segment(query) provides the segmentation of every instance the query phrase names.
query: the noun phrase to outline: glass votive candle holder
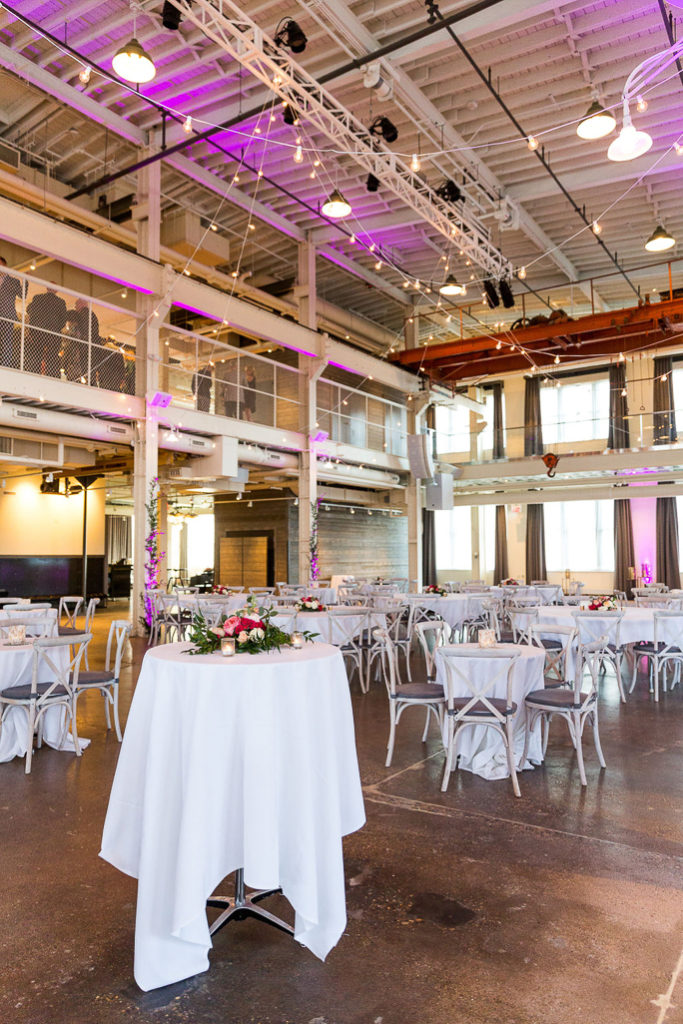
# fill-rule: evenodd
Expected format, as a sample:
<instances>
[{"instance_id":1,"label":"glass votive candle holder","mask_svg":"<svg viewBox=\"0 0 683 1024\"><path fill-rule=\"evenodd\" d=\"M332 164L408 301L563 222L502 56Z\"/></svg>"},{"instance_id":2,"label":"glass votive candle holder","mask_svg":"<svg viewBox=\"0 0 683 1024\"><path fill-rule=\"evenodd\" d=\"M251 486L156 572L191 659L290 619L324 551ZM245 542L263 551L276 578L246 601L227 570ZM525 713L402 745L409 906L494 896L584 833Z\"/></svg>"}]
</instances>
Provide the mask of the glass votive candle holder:
<instances>
[{"instance_id":1,"label":"glass votive candle holder","mask_svg":"<svg viewBox=\"0 0 683 1024\"><path fill-rule=\"evenodd\" d=\"M221 643L220 647L222 656L227 657L233 657L236 653L236 642L234 638L225 637L221 639Z\"/></svg>"},{"instance_id":2,"label":"glass votive candle holder","mask_svg":"<svg viewBox=\"0 0 683 1024\"><path fill-rule=\"evenodd\" d=\"M24 643L26 638L26 629L25 625L10 625L8 628L8 644L17 645Z\"/></svg>"},{"instance_id":3,"label":"glass votive candle holder","mask_svg":"<svg viewBox=\"0 0 683 1024\"><path fill-rule=\"evenodd\" d=\"M483 629L478 631L478 644L480 648L492 648L496 646L496 635L494 630L490 629Z\"/></svg>"},{"instance_id":4,"label":"glass votive candle holder","mask_svg":"<svg viewBox=\"0 0 683 1024\"><path fill-rule=\"evenodd\" d=\"M296 649L301 649L304 644L304 637L302 633L298 631L294 631L291 635L292 647Z\"/></svg>"}]
</instances>

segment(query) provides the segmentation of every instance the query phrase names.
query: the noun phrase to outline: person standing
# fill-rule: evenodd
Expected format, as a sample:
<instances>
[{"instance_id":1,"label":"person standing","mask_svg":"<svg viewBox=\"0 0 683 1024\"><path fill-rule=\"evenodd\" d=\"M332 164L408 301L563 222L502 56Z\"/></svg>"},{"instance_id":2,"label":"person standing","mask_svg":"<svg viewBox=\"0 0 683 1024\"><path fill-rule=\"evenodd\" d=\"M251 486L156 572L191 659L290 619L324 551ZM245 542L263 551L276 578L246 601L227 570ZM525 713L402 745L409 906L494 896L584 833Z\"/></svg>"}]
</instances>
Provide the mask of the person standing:
<instances>
[{"instance_id":1,"label":"person standing","mask_svg":"<svg viewBox=\"0 0 683 1024\"><path fill-rule=\"evenodd\" d=\"M27 285L22 283L20 279L2 270L7 267L7 260L0 256L0 363L5 366L13 366L18 365L14 358L14 329L17 319L16 300L24 297Z\"/></svg>"},{"instance_id":2,"label":"person standing","mask_svg":"<svg viewBox=\"0 0 683 1024\"><path fill-rule=\"evenodd\" d=\"M212 385L213 373L211 365L207 364L194 374L192 380L192 390L194 395L197 410L208 412L210 408L211 389Z\"/></svg>"},{"instance_id":3,"label":"person standing","mask_svg":"<svg viewBox=\"0 0 683 1024\"><path fill-rule=\"evenodd\" d=\"M83 298L78 298L75 303L74 310L67 314L72 325L72 339L68 346L73 350L67 366L67 375L69 379L79 380L84 376L87 380L88 360L88 352L89 346L91 353L91 378L90 383L94 384L96 372L103 360L105 353L98 347L100 342L99 321L87 300Z\"/></svg>"},{"instance_id":4,"label":"person standing","mask_svg":"<svg viewBox=\"0 0 683 1024\"><path fill-rule=\"evenodd\" d=\"M61 355L63 340L62 333L67 321L67 308L65 300L57 295L55 288L49 286L45 292L36 294L28 305L27 310L30 326L29 339L31 354L32 369L36 372L54 377L60 377Z\"/></svg>"},{"instance_id":5,"label":"person standing","mask_svg":"<svg viewBox=\"0 0 683 1024\"><path fill-rule=\"evenodd\" d=\"M251 364L247 364L244 371L241 401L243 418L248 421L252 420L254 416L256 408L256 378L254 369Z\"/></svg>"}]
</instances>

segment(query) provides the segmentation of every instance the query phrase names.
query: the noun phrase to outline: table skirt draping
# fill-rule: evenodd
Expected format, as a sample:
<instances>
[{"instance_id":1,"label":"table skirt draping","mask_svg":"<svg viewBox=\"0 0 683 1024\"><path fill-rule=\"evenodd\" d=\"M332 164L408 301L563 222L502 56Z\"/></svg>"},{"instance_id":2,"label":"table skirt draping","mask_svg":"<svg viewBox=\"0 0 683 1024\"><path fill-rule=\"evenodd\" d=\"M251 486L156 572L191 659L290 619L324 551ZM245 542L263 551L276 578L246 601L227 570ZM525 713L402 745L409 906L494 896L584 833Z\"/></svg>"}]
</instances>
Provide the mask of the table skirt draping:
<instances>
[{"instance_id":1,"label":"table skirt draping","mask_svg":"<svg viewBox=\"0 0 683 1024\"><path fill-rule=\"evenodd\" d=\"M528 769L542 761L542 748L539 729L535 729L530 739L527 763L519 764L523 753L527 718L524 699L530 691L544 688L544 674L545 652L539 648L522 645L499 644L497 649L506 648L512 653L519 653L519 657L513 669L512 682L512 699L517 705L517 710L513 718L516 762L519 770ZM458 741L459 767L489 780L503 779L509 777L506 751L502 739L493 729L475 725L462 729ZM497 674L501 664L493 659L470 661L468 667L478 687L484 689L483 681L488 673ZM499 679L491 690L485 692L488 697L506 698L506 681L504 677ZM446 687L446 673L442 659L437 651L437 681ZM470 696L463 683L455 689L454 696ZM456 650L471 645L457 645Z\"/></svg>"},{"instance_id":2,"label":"table skirt draping","mask_svg":"<svg viewBox=\"0 0 683 1024\"><path fill-rule=\"evenodd\" d=\"M295 938L323 960L342 934L346 922L342 838L365 823L347 678L340 651L325 644L255 656L189 656L185 642L154 649L146 653L128 720L105 821L101 857L138 880L134 977L145 991L206 971L211 944L205 906L208 897L227 874L243 866L246 885L258 888L280 887L295 909Z\"/></svg>"},{"instance_id":3,"label":"table skirt draping","mask_svg":"<svg viewBox=\"0 0 683 1024\"><path fill-rule=\"evenodd\" d=\"M620 626L620 645L625 645L638 643L642 641L654 641L654 610L646 608L626 607ZM545 625L555 624L569 626L575 625L572 613L581 610L576 607L566 606L542 608L539 614L539 623ZM591 620L599 621L601 617L599 612L591 612ZM605 622L609 623L609 618L603 618Z\"/></svg>"}]
</instances>

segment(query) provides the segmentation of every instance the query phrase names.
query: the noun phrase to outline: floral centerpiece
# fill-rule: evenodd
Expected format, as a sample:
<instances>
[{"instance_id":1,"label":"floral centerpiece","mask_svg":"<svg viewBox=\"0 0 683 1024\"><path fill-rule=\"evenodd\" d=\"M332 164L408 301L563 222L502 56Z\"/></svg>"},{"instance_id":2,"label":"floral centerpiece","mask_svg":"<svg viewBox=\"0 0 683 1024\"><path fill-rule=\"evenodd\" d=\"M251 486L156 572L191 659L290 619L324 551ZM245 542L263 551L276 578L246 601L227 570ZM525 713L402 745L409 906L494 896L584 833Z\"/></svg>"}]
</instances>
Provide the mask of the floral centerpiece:
<instances>
[{"instance_id":1,"label":"floral centerpiece","mask_svg":"<svg viewBox=\"0 0 683 1024\"><path fill-rule=\"evenodd\" d=\"M430 584L424 588L424 593L442 597L446 595L447 593L446 589L436 584Z\"/></svg>"},{"instance_id":2,"label":"floral centerpiece","mask_svg":"<svg viewBox=\"0 0 683 1024\"><path fill-rule=\"evenodd\" d=\"M234 588L229 587L225 585L216 584L212 588L211 593L215 595L225 596L229 596L236 593L240 592Z\"/></svg>"},{"instance_id":3,"label":"floral centerpiece","mask_svg":"<svg viewBox=\"0 0 683 1024\"><path fill-rule=\"evenodd\" d=\"M296 608L298 612L322 612L326 611L326 606L313 596L308 596L300 599L296 604Z\"/></svg>"},{"instance_id":4,"label":"floral centerpiece","mask_svg":"<svg viewBox=\"0 0 683 1024\"><path fill-rule=\"evenodd\" d=\"M209 654L219 650L222 639L226 637L235 638L236 653L256 654L292 646L292 636L273 623L274 610L257 606L255 599L250 599L245 607L226 618L221 624L214 626L208 624L201 613L194 616L189 637L194 647L185 653L196 654ZM304 631L303 636L306 641L313 641L314 634Z\"/></svg>"},{"instance_id":5,"label":"floral centerpiece","mask_svg":"<svg viewBox=\"0 0 683 1024\"><path fill-rule=\"evenodd\" d=\"M588 611L614 611L618 609L618 603L616 598L612 595L608 596L602 597L596 597L592 599L588 606Z\"/></svg>"},{"instance_id":6,"label":"floral centerpiece","mask_svg":"<svg viewBox=\"0 0 683 1024\"><path fill-rule=\"evenodd\" d=\"M520 585L518 580L514 578L508 578L501 581L501 586L518 586Z\"/></svg>"}]
</instances>

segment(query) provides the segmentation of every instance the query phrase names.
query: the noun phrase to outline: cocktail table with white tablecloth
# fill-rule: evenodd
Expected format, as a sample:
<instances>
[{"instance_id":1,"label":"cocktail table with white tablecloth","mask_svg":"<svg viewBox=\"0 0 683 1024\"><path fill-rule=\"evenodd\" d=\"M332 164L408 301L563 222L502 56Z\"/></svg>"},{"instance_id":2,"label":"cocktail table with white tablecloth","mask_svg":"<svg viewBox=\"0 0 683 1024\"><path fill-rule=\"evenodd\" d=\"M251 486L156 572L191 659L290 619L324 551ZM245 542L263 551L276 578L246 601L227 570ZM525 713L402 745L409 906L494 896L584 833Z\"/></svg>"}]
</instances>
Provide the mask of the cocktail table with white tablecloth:
<instances>
[{"instance_id":1,"label":"cocktail table with white tablecloth","mask_svg":"<svg viewBox=\"0 0 683 1024\"><path fill-rule=\"evenodd\" d=\"M480 615L483 610L483 604L489 597L488 593L468 594L459 594L441 596L428 594L416 595L404 595L404 599L434 613L443 619L451 628L459 626L467 619Z\"/></svg>"},{"instance_id":2,"label":"cocktail table with white tablecloth","mask_svg":"<svg viewBox=\"0 0 683 1024\"><path fill-rule=\"evenodd\" d=\"M188 655L188 643L175 643L147 651L131 707L105 821L101 856L138 881L134 977L145 991L206 971L211 943L205 901L224 876L243 866L245 883L254 887L280 887L295 910L295 937L323 960L342 934L346 921L342 837L364 825L364 816L348 684L341 653L335 648L318 642L302 649L232 657Z\"/></svg>"},{"instance_id":3,"label":"cocktail table with white tablecloth","mask_svg":"<svg viewBox=\"0 0 683 1024\"><path fill-rule=\"evenodd\" d=\"M654 609L628 607L623 610L624 614L620 628L620 642L622 646L643 641L654 641ZM563 606L541 608L538 620L541 625L573 625L572 613L581 610L577 607ZM591 618L600 619L600 611L590 612Z\"/></svg>"},{"instance_id":4,"label":"cocktail table with white tablecloth","mask_svg":"<svg viewBox=\"0 0 683 1024\"><path fill-rule=\"evenodd\" d=\"M519 770L531 767L529 763L520 766L519 761L523 753L526 724L526 714L524 699L529 692L544 688L544 674L545 650L527 645L498 644L496 649L519 654L512 676L512 698L518 707L514 717L515 752ZM501 738L493 729L480 726L473 726L462 730L458 743L459 767L490 780L509 778L506 752ZM482 687L487 674L497 674L500 670L500 662L483 658L469 664L467 670L483 674L474 677ZM528 762L540 763L542 759L540 734L537 729L529 741ZM443 686L446 693L446 673L441 652L450 649L446 647L436 650L437 680ZM506 680L501 678L486 696L506 699ZM471 696L462 684L454 696ZM476 645L458 645L453 649L458 650Z\"/></svg>"}]
</instances>

